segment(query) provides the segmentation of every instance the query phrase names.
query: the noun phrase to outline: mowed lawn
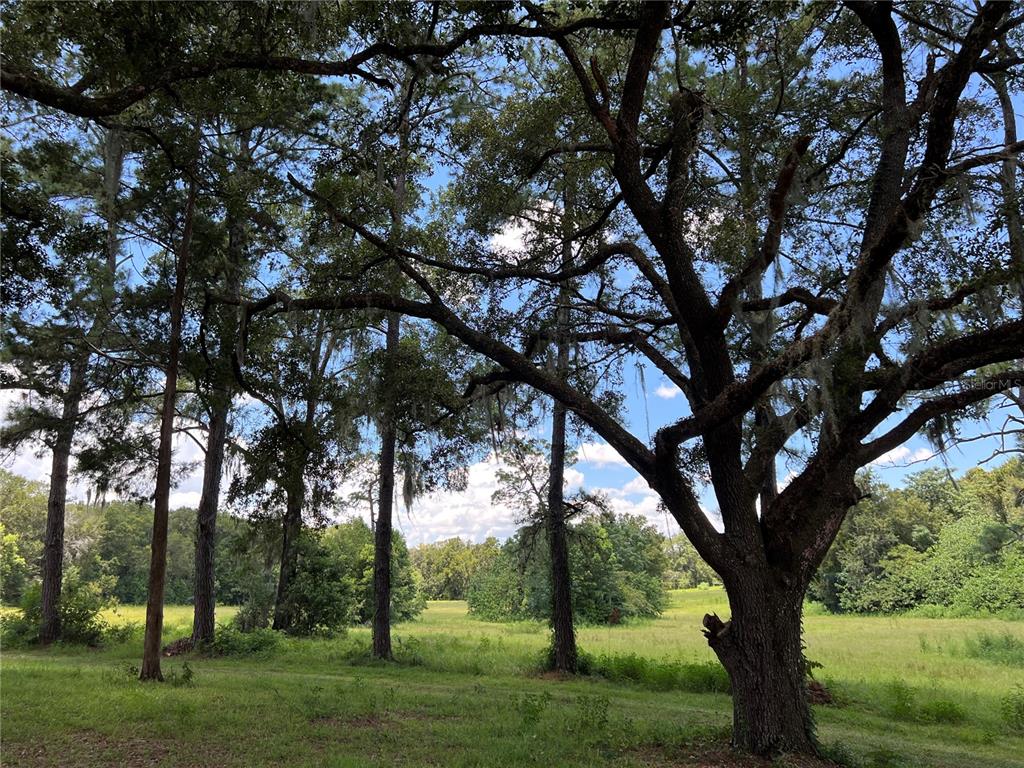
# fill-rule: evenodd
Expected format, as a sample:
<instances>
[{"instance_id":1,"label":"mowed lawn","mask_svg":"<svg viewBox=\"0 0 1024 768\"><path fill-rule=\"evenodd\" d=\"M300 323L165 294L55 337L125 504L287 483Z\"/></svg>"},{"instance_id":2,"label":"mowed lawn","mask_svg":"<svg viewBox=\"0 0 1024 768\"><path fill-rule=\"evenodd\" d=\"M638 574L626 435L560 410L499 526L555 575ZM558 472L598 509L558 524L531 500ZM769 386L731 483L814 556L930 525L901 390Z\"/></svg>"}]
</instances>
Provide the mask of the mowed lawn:
<instances>
[{"instance_id":1,"label":"mowed lawn","mask_svg":"<svg viewBox=\"0 0 1024 768\"><path fill-rule=\"evenodd\" d=\"M133 676L142 650L139 630L101 649L4 650L2 661L2 766L567 766L730 766L726 752L731 702L726 694L662 688L656 681L615 682L594 678L565 681L535 673L549 636L539 623L496 624L470 620L462 602L433 602L419 620L394 628L397 663L382 665L367 662L368 630L358 628L331 639L287 639L271 651L244 657L187 656L164 659L165 685L141 684ZM1019 661L972 658L965 652L983 636L1024 639L1024 623L993 620L829 616L810 612L805 621L807 656L822 666L814 671L836 696L838 706L815 706L820 741L849 764L868 766L1024 766L1024 734L1014 732L1003 717L1000 704L1016 690L1024 697L1024 670ZM659 620L579 630L579 646L594 656L624 657L633 654L665 664L698 664L713 660L700 632L700 619L706 611L729 612L720 589L673 592L670 609ZM166 642L189 633L192 609L177 605L166 609ZM145 607L127 606L105 617L113 624L142 624ZM219 610L218 621L227 621L234 609Z\"/></svg>"}]
</instances>

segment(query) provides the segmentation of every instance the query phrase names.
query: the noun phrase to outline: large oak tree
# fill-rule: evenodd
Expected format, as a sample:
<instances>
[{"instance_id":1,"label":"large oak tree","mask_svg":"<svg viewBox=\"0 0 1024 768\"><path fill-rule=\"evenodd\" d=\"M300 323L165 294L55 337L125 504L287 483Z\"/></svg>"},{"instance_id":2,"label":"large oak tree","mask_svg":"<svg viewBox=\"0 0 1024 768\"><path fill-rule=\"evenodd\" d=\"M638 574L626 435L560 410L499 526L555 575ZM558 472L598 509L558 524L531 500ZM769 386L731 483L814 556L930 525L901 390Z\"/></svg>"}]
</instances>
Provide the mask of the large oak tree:
<instances>
[{"instance_id":1,"label":"large oak tree","mask_svg":"<svg viewBox=\"0 0 1024 768\"><path fill-rule=\"evenodd\" d=\"M1024 332L1017 284L1021 277L1003 242L983 224L996 205L971 188L971 171L1015 155L1021 145L990 140L980 119L988 106L975 74L997 74L1021 66L1012 41L1022 20L1009 3L993 1L969 10L872 2L825 5L662 3L548 8L530 4L492 6L465 14L445 4L407 6L409 21L432 18L437 42L412 42L400 25L368 20L344 7L332 28L340 38L334 58L266 45L254 20L235 44L193 45L184 61L93 73L72 87L37 73L27 61L4 62L3 88L83 117L115 114L162 92L226 70L348 76L374 87L390 83L374 64L381 57L406 61L446 88L460 71L468 93L525 104L524 121L537 94L501 76L507 69L563 68L590 135L566 145L523 139L508 166L487 169L482 191L527 183L553 156L586 153L605 159L599 172L608 194L571 238L591 245L593 256L564 270L555 258L510 259L485 246L494 221L472 215L480 200L458 199L426 236L400 244L362 215L365 200L293 181L339 228L357 236L371 250L360 275L402 272L405 291L335 289L297 298L281 291L243 302L243 322L264 311L381 309L434 322L496 365L479 383L526 383L560 402L616 449L661 498L699 553L720 575L730 598L731 617L706 616L705 635L732 678L735 744L757 752L815 750L800 629L803 594L850 507L860 498L856 471L926 428L936 434L966 410L1019 383ZM561 284L571 277L589 312L577 312L559 339L642 360L682 390L686 406L648 441L635 436L603 400L548 367L543 349L550 333L531 312L509 308L525 284ZM451 145L423 162L459 165L461 113L452 108ZM717 502L722 526L714 525L697 500L706 479ZM788 461L792 480L781 488L777 477Z\"/></svg>"}]
</instances>

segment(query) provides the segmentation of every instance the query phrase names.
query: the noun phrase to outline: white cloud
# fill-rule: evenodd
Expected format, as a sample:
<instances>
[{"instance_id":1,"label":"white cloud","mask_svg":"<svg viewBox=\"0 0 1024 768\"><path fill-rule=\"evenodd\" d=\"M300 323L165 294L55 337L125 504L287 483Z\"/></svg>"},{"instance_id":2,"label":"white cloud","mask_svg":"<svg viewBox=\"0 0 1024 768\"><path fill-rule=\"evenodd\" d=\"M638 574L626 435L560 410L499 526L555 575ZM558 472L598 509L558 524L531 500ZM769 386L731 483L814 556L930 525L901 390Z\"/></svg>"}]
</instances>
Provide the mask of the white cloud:
<instances>
[{"instance_id":1,"label":"white cloud","mask_svg":"<svg viewBox=\"0 0 1024 768\"><path fill-rule=\"evenodd\" d=\"M563 486L565 490L580 488L583 486L585 478L583 473L571 467L567 467L564 471Z\"/></svg>"},{"instance_id":2,"label":"white cloud","mask_svg":"<svg viewBox=\"0 0 1024 768\"><path fill-rule=\"evenodd\" d=\"M498 488L497 472L500 464L492 456L469 467L466 489L459 491L436 491L414 501L411 512L407 515L403 509L396 517L396 523L411 545L459 537L479 542L490 536L505 538L513 533L516 527L516 512L504 505L492 503L492 495ZM582 473L571 474L567 470L566 481L582 482ZM363 518L368 518L368 513L363 513Z\"/></svg>"},{"instance_id":3,"label":"white cloud","mask_svg":"<svg viewBox=\"0 0 1024 768\"><path fill-rule=\"evenodd\" d=\"M500 231L491 236L488 243L491 249L520 253L525 251L525 239L532 229L528 223L521 219L509 219Z\"/></svg>"},{"instance_id":4,"label":"white cloud","mask_svg":"<svg viewBox=\"0 0 1024 768\"><path fill-rule=\"evenodd\" d=\"M623 486L621 490L623 494L630 495L638 494L648 496L656 496L655 492L643 477L638 475Z\"/></svg>"},{"instance_id":5,"label":"white cloud","mask_svg":"<svg viewBox=\"0 0 1024 768\"><path fill-rule=\"evenodd\" d=\"M545 219L551 219L556 206L550 201L541 199L534 202L534 209L525 216L512 217L506 220L501 229L490 237L488 243L491 250L506 252L517 255L525 253L527 240L536 236L537 228L536 223Z\"/></svg>"},{"instance_id":6,"label":"white cloud","mask_svg":"<svg viewBox=\"0 0 1024 768\"><path fill-rule=\"evenodd\" d=\"M613 465L622 466L629 466L627 461L613 448L609 444L589 442L580 445L577 452L579 463L585 463L600 467Z\"/></svg>"},{"instance_id":7,"label":"white cloud","mask_svg":"<svg viewBox=\"0 0 1024 768\"><path fill-rule=\"evenodd\" d=\"M870 463L873 466L905 466L912 463L927 461L935 455L932 451L926 448L920 448L913 451L905 445L901 445L881 455Z\"/></svg>"},{"instance_id":8,"label":"white cloud","mask_svg":"<svg viewBox=\"0 0 1024 768\"><path fill-rule=\"evenodd\" d=\"M683 393L678 386L672 385L668 385L662 384L655 391L656 396L663 399L672 399Z\"/></svg>"},{"instance_id":9,"label":"white cloud","mask_svg":"<svg viewBox=\"0 0 1024 768\"><path fill-rule=\"evenodd\" d=\"M198 507L200 500L202 494L198 491L175 491L170 494L169 499L169 505L171 509L184 508L190 508L194 509Z\"/></svg>"}]
</instances>

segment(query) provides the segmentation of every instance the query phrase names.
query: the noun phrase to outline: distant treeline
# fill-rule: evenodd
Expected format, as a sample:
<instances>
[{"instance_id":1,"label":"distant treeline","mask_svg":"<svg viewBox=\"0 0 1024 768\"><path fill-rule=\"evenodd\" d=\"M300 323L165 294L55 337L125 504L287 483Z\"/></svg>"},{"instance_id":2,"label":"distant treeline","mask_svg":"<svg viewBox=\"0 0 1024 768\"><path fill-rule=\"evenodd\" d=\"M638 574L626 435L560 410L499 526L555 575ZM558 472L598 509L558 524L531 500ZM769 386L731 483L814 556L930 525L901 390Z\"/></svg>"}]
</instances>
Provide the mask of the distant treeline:
<instances>
[{"instance_id":1,"label":"distant treeline","mask_svg":"<svg viewBox=\"0 0 1024 768\"><path fill-rule=\"evenodd\" d=\"M373 532L361 519L353 519L317 532L307 531L301 540L297 576L290 594L297 607L297 633L367 621L372 611ZM125 604L146 603L152 511L147 505L118 501L105 504L69 504L67 519L65 569L73 572L76 583L96 585L105 599ZM273 609L279 564L281 527L276 521L249 520L219 513L217 525L216 582L218 603L243 606L238 618L245 628L268 626ZM47 503L46 486L0 470L0 534L3 544L0 566L3 603L18 605L25 593L38 585ZM193 592L196 510L183 508L170 512L166 593L167 604L191 603ZM423 607L418 575L413 571L404 541L398 532L393 537L393 613L399 621L417 614Z\"/></svg>"},{"instance_id":2,"label":"distant treeline","mask_svg":"<svg viewBox=\"0 0 1024 768\"><path fill-rule=\"evenodd\" d=\"M903 489L891 488L868 476L864 483L869 495L851 511L810 589L810 597L836 612L900 612L911 610L958 615L989 613L1012 615L1024 614L1024 461L1017 457L992 470L972 469L956 480L943 470L928 470L910 475Z\"/></svg>"},{"instance_id":3,"label":"distant treeline","mask_svg":"<svg viewBox=\"0 0 1024 768\"><path fill-rule=\"evenodd\" d=\"M957 480L941 469L910 474L903 489L890 488L868 474L861 479L868 496L851 512L810 589L809 598L836 612L1024 613L1024 460L1014 459L993 470L972 469ZM395 532L392 609L397 620L414 617L428 600L467 600L476 617L494 620L546 618L551 594L544 531L526 526L503 544L493 537L478 545L456 538L407 549L402 536ZM570 525L573 598L578 622L600 623L659 614L664 604L664 590L719 582L682 534L668 539L642 518L605 513L586 517ZM302 631L368 621L372 611L373 535L366 523L357 519L304 534L293 595ZM69 504L66 564L81 582L97 585L105 597L123 603L145 603L151 527L151 509L135 503ZM218 518L216 573L218 602L243 606L239 621L250 626L265 626L273 608L280 544L280 525L221 514ZM0 470L0 577L4 604L16 604L38 579L46 510L46 486ZM182 508L171 513L168 553L167 603L188 603L192 599L195 511Z\"/></svg>"}]
</instances>

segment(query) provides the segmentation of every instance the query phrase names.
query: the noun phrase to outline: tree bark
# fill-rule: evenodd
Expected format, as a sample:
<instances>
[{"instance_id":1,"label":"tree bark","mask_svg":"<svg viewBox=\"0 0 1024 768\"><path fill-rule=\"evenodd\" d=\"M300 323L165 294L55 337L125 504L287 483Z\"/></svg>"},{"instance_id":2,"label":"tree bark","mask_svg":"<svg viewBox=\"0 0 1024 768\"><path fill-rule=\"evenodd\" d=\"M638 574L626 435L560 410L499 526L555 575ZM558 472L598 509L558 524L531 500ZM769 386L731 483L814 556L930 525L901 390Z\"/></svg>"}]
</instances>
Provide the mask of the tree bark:
<instances>
[{"instance_id":1,"label":"tree bark","mask_svg":"<svg viewBox=\"0 0 1024 768\"><path fill-rule=\"evenodd\" d=\"M375 545L373 582L374 588L374 610L372 624L372 653L375 658L392 659L392 652L390 628L392 531L397 433L396 429L391 374L393 370L400 340L400 316L392 311L387 317L384 382L386 403L382 421L379 467L380 478L377 517L374 532Z\"/></svg>"},{"instance_id":2,"label":"tree bark","mask_svg":"<svg viewBox=\"0 0 1024 768\"><path fill-rule=\"evenodd\" d=\"M578 657L574 632L569 555L564 497L564 472L566 441L566 406L556 398L553 404L546 525L550 557L552 596L552 662L554 670L576 674ZM569 347L566 338L569 322L569 292L567 284L563 283L559 287L556 311L556 370L560 380L565 381L568 375ZM568 180L563 176L563 228L564 237L561 250L561 268L564 272L572 266L572 242L570 238L573 227L572 200Z\"/></svg>"},{"instance_id":3,"label":"tree bark","mask_svg":"<svg viewBox=\"0 0 1024 768\"><path fill-rule=\"evenodd\" d=\"M85 386L89 355L83 355L74 361L71 367L68 389L63 400L60 429L53 446L50 483L42 565L41 620L39 638L41 643L50 644L60 637L60 600L62 584L64 533L65 529L67 485L70 459L79 409Z\"/></svg>"},{"instance_id":4,"label":"tree bark","mask_svg":"<svg viewBox=\"0 0 1024 768\"><path fill-rule=\"evenodd\" d=\"M215 630L215 561L216 527L224 454L227 442L230 410L235 389L218 370L213 370L220 381L213 386L213 401L204 466L203 488L197 516L195 563L193 642L197 644L213 642ZM229 262L226 269L225 282L225 294L236 299L240 298L240 273L246 239L245 227L236 215L229 210L227 223ZM238 311L232 308L227 310L227 321L222 328L219 345L220 361L229 366L230 352L234 347ZM248 159L248 137L242 139L242 154Z\"/></svg>"},{"instance_id":5,"label":"tree bark","mask_svg":"<svg viewBox=\"0 0 1024 768\"><path fill-rule=\"evenodd\" d=\"M215 552L217 515L230 408L230 400L216 404L211 415L204 466L202 493L197 514L195 565L193 643L197 644L213 642L215 627Z\"/></svg>"},{"instance_id":6,"label":"tree bark","mask_svg":"<svg viewBox=\"0 0 1024 768\"><path fill-rule=\"evenodd\" d=\"M59 604L62 588L64 535L66 516L66 501L70 459L81 401L84 394L91 355L86 352L72 362L68 388L62 403L61 425L54 442L42 565L41 621L39 637L41 643L48 644L59 638L61 628ZM112 288L116 279L118 246L117 201L123 165L124 147L119 131L107 129L105 133L102 150L103 168L103 192L100 200L106 220L105 260L106 276ZM95 316L86 336L91 337L102 330L103 323Z\"/></svg>"},{"instance_id":7,"label":"tree bark","mask_svg":"<svg viewBox=\"0 0 1024 768\"><path fill-rule=\"evenodd\" d=\"M552 661L554 670L571 673L577 672L577 650L574 632L568 543L563 491L565 444L566 408L560 401L554 401L546 524L550 552L552 591ZM560 344L559 359L564 355L564 344Z\"/></svg>"},{"instance_id":8,"label":"tree bark","mask_svg":"<svg viewBox=\"0 0 1024 768\"><path fill-rule=\"evenodd\" d=\"M190 187L181 248L176 260L175 280L170 309L169 349L162 406L154 503L154 512L143 659L140 674L140 680L163 680L160 666L168 532L169 498L171 485L172 447L179 357L189 250L192 231L196 190L194 183Z\"/></svg>"},{"instance_id":9,"label":"tree bark","mask_svg":"<svg viewBox=\"0 0 1024 768\"><path fill-rule=\"evenodd\" d=\"M296 477L291 478L286 493L286 508L283 525L282 549L273 625L274 630L288 631L292 627L294 616L289 591L297 569L299 539L302 529L302 513L305 497L304 483L300 464Z\"/></svg>"},{"instance_id":10,"label":"tree bark","mask_svg":"<svg viewBox=\"0 0 1024 768\"><path fill-rule=\"evenodd\" d=\"M733 743L736 748L762 755L772 755L784 752L815 753L814 725L806 688L806 664L803 654L801 621L804 590L775 583L771 576L758 571L743 571L724 575L730 602L731 620L723 622L713 615L704 618L708 641L728 673L731 682L733 702Z\"/></svg>"}]
</instances>

